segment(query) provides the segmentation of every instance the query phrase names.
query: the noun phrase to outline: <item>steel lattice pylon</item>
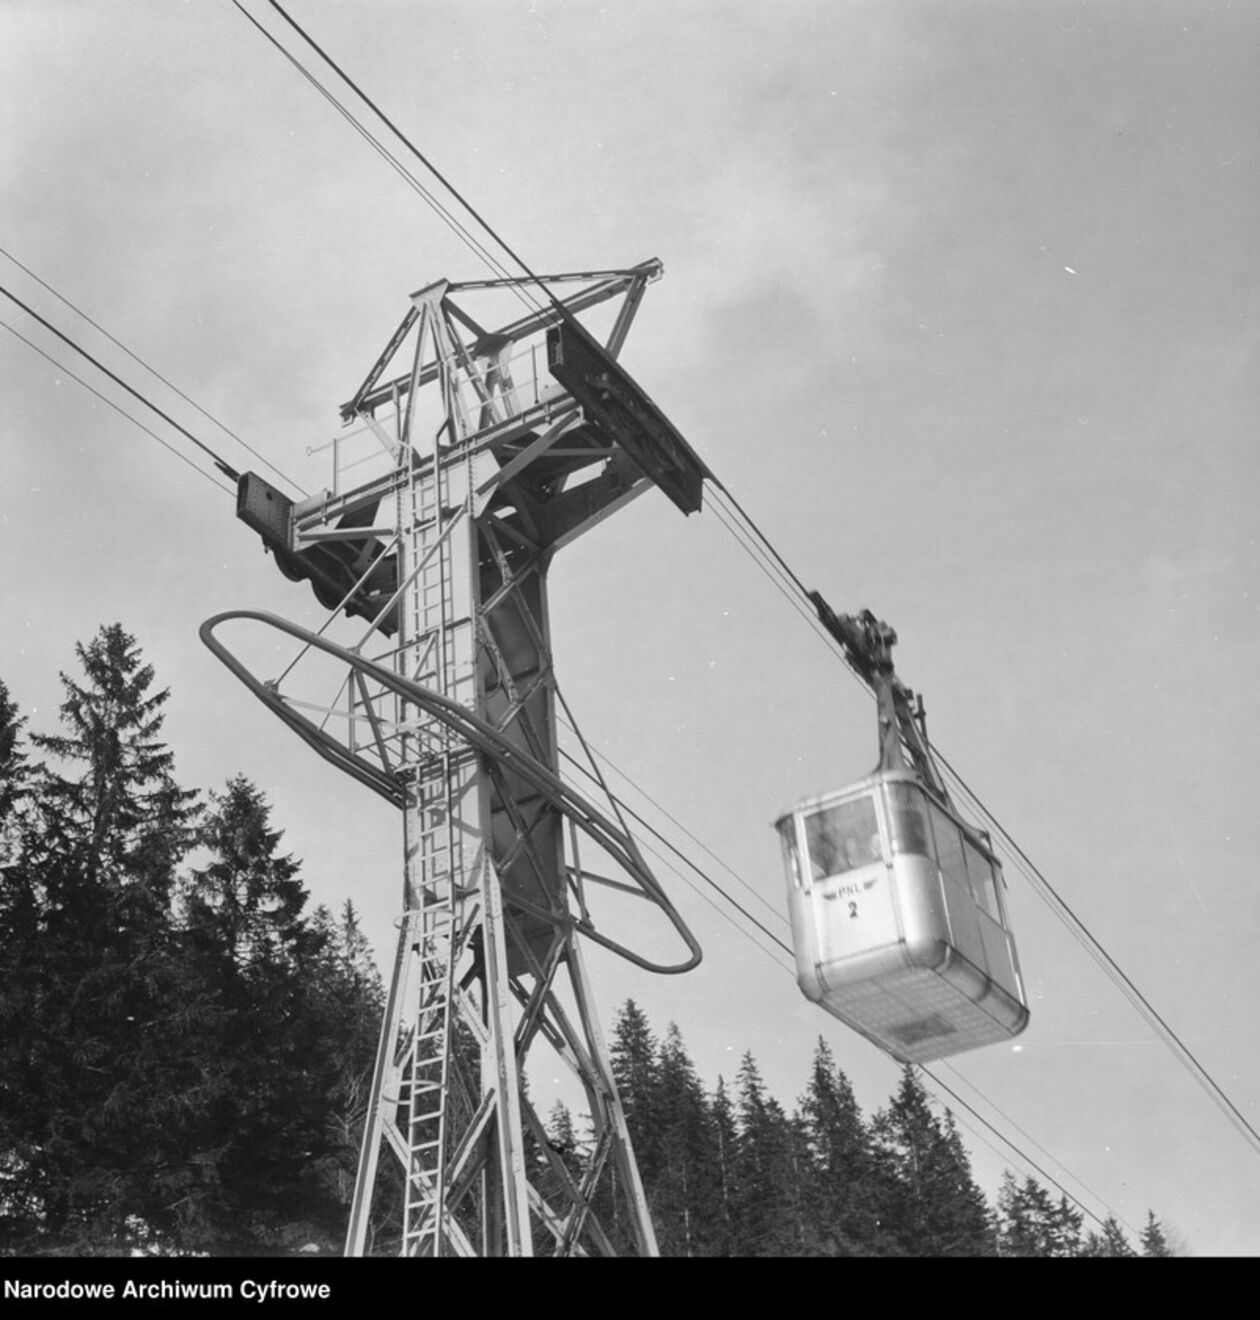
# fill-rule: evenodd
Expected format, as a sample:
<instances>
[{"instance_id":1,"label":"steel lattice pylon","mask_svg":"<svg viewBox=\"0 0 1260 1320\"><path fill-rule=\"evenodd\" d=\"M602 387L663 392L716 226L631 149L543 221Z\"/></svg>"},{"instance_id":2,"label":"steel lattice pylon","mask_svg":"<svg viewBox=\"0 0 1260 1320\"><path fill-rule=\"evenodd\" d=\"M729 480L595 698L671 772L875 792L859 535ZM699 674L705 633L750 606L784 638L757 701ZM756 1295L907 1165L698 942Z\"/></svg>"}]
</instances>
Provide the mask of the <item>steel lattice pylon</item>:
<instances>
[{"instance_id":1,"label":"steel lattice pylon","mask_svg":"<svg viewBox=\"0 0 1260 1320\"><path fill-rule=\"evenodd\" d=\"M348 1255L396 1249L402 1255L609 1254L621 1238L643 1255L657 1250L650 1218L593 1004L579 938L588 937L656 971L682 971L698 962L699 950L620 825L563 784L558 773L556 690L549 640L546 574L555 551L654 483L687 513L699 508L704 465L615 360L645 288L661 269L652 261L634 269L551 278L580 286L563 301L540 302L523 282L437 283L422 290L342 417L356 428L335 443L335 490L295 506L252 473L241 479L237 512L261 534L288 576L309 579L325 605L368 621L365 633L349 646L268 616L242 610L210 620L202 634L220 657L316 751L401 808L404 824L404 901L347 1240ZM688 956L670 967L651 963L594 926L587 908L579 841L629 874L630 885L660 905L688 946ZM590 1150L579 1164L552 1149L524 1082L529 1052L545 1045L562 1057L582 1084L590 1126ZM300 641L302 650L279 680L262 683L214 634L229 619L261 621ZM469 309L468 299L491 294L524 297L530 311L489 334ZM378 475L342 492L342 474L360 468L354 441L369 443ZM604 303L616 316L602 341L578 324L575 314ZM395 358L407 371L388 379Z\"/></svg>"}]
</instances>

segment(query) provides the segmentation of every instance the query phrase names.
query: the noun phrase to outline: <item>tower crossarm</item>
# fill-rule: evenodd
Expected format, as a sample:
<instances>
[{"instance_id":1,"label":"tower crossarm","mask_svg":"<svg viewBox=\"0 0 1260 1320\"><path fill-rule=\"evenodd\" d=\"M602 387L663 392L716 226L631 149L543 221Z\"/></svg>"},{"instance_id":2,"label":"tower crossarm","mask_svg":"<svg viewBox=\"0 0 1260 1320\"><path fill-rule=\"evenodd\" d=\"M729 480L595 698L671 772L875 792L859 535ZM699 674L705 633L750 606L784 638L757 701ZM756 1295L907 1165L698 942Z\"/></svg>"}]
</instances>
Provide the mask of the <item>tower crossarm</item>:
<instances>
[{"instance_id":1,"label":"tower crossarm","mask_svg":"<svg viewBox=\"0 0 1260 1320\"><path fill-rule=\"evenodd\" d=\"M417 300L432 290L441 288L443 295L484 291L511 291L531 301L538 301L536 289L556 285L578 283L587 286L558 300L552 296L527 315L507 323L494 332L496 336L516 343L566 317L575 317L609 299L624 295L626 310L619 317L607 346L616 357L647 285L663 276L663 264L655 257L632 268L600 272L579 272L538 277L537 281L523 278L437 283L412 296ZM419 388L438 378L442 366L436 358L421 364L418 369L382 382L382 376L415 323L417 314L413 305L354 395L340 409L343 421L349 421L363 413L371 413L414 388ZM465 324L478 325L464 313Z\"/></svg>"}]
</instances>

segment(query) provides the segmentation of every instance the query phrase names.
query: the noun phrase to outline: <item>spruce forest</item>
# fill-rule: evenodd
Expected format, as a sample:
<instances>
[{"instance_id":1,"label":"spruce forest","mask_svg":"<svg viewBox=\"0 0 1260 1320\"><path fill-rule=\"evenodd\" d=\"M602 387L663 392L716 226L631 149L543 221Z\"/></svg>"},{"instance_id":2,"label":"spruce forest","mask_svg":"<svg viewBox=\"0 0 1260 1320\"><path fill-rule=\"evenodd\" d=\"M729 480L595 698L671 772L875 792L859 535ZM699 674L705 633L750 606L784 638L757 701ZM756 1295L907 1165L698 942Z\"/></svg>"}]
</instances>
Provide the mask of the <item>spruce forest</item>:
<instances>
[{"instance_id":1,"label":"spruce forest","mask_svg":"<svg viewBox=\"0 0 1260 1320\"><path fill-rule=\"evenodd\" d=\"M135 640L115 623L77 647L78 672L64 675L59 727L50 733L27 729L15 695L0 680L0 1254L10 1256L340 1254L345 1231L383 1001L381 978L350 902L338 913L310 905L299 862L284 852L263 790L239 775L208 795L182 787L161 732L169 689L160 689ZM802 1063L804 1090L791 1114L767 1091L751 1054L733 1078L705 1087L674 1025L660 1037L631 1000L616 1015L610 1050L662 1255L687 1257L866 1256L1134 1257L1174 1254L1155 1214L1134 1234L1111 1217L1097 1221L1032 1178L1006 1175L992 1204L978 1187L953 1116L937 1108L910 1067L885 1106L866 1118L824 1041ZM547 1148L529 1147L536 1185L581 1171L586 1135L562 1102L550 1111ZM632 1245L608 1195L600 1219L619 1251Z\"/></svg>"}]
</instances>

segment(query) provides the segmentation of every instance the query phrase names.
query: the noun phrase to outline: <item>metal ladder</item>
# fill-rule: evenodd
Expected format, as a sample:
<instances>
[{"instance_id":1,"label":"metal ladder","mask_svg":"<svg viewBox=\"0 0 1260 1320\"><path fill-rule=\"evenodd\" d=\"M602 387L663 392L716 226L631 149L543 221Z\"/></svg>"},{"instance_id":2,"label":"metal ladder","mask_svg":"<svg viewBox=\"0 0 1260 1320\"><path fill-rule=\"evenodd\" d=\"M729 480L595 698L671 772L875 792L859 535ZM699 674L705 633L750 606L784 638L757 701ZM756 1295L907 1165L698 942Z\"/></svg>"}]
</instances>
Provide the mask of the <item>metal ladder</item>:
<instances>
[{"instance_id":1,"label":"metal ladder","mask_svg":"<svg viewBox=\"0 0 1260 1320\"><path fill-rule=\"evenodd\" d=\"M446 1227L439 1220L439 1209L445 1202L447 1167L447 1120L453 1043L453 981L459 918L459 878L463 869L455 829L451 749L447 731L414 711L402 713L417 724L410 740L408 773L413 799L406 812L407 904L404 928L415 998L403 996L409 1021L400 1021L399 1099L406 1107L406 1173L402 1255L443 1255L447 1245ZM456 686L455 610L449 548L438 544L442 534L442 476L436 461L425 473L409 463L404 495L405 541L413 564L420 565L405 595L400 666L411 679L449 696Z\"/></svg>"}]
</instances>

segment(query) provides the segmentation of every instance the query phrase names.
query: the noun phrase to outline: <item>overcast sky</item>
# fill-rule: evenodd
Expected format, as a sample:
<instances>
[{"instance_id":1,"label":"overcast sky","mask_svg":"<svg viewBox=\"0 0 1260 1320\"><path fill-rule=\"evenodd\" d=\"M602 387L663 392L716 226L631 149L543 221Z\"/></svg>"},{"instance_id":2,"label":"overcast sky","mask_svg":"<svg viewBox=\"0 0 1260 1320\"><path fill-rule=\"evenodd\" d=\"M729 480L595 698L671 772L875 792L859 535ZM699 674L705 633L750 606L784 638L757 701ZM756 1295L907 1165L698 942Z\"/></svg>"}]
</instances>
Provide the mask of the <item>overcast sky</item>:
<instances>
[{"instance_id":1,"label":"overcast sky","mask_svg":"<svg viewBox=\"0 0 1260 1320\"><path fill-rule=\"evenodd\" d=\"M1257 144L1259 7L1227 0L1049 3L686 0L292 3L292 9L536 270L582 270L664 260L622 358L803 579L843 611L870 607L899 631L898 670L928 701L931 733L948 758L1254 1125L1260 1126L1257 828ZM310 490L329 481L318 447L420 286L438 278L482 278L486 270L225 0L0 0L0 244ZM7 332L0 336L5 491L0 506L6 585L0 672L34 728L50 732L75 642L116 618L134 634L173 692L167 729L184 783L214 789L239 770L264 787L318 902L355 900L384 952L399 894L400 828L392 810L317 760L199 647L197 626L214 612L251 605L317 623L310 593L283 580L233 514L232 500ZM708 860L715 877L782 931L783 883L772 819L798 799L862 777L876 759L874 707L709 510L688 519L653 491L559 555L552 576L553 639L561 685L588 738L757 893ZM1093 1211L1140 1229L1151 1207L1192 1252L1254 1255L1260 1245L1258 1156L1015 872L1009 899L1033 1008L1025 1036L940 1066L939 1075ZM661 1031L675 1019L708 1085L752 1050L779 1099L794 1105L821 1033L871 1113L895 1088L897 1067L802 997L781 965L663 866L660 874L706 946L704 966L680 980L595 959L603 1018L633 995ZM0 280L241 467L259 463L151 379L2 256ZM3 299L2 319L120 402L124 398ZM977 1174L990 1192L1017 1156L968 1129Z\"/></svg>"}]
</instances>

